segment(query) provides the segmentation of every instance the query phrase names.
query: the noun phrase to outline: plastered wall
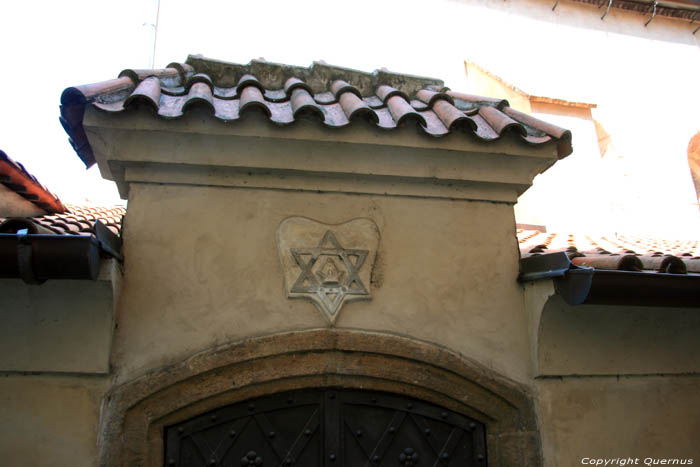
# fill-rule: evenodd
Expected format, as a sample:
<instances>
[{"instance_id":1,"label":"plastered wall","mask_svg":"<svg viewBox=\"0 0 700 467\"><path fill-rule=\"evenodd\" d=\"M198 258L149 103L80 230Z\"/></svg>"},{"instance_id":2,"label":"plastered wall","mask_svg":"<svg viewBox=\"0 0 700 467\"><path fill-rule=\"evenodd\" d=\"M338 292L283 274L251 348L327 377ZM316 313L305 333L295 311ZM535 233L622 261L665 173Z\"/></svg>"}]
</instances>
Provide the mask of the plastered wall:
<instances>
[{"instance_id":1,"label":"plastered wall","mask_svg":"<svg viewBox=\"0 0 700 467\"><path fill-rule=\"evenodd\" d=\"M372 300L345 304L335 325L339 327L381 331L409 336L444 346L474 359L512 379L523 382L531 377L527 333L520 289L516 281L518 257L512 208L506 204L378 196L309 193L266 190L132 184L124 233L125 271L112 360L118 381L124 381L209 348L252 336L328 326L311 301L287 298L275 239L278 223L290 216L303 216L332 225L360 217L372 219L380 230L380 245L371 280Z\"/></svg>"},{"instance_id":2,"label":"plastered wall","mask_svg":"<svg viewBox=\"0 0 700 467\"><path fill-rule=\"evenodd\" d=\"M525 285L526 308L533 331L533 355L536 360L534 385L537 396L537 406L545 465L551 467L582 465L591 460L633 459L626 465L644 465L646 458L658 465L661 459L693 460L695 466L700 460L700 446L696 443L700 432L700 378L698 361L700 326L698 309L589 305L569 306L556 294L549 281L540 281Z\"/></svg>"},{"instance_id":3,"label":"plastered wall","mask_svg":"<svg viewBox=\"0 0 700 467\"><path fill-rule=\"evenodd\" d=\"M644 459L693 459L693 465L700 463L700 447L697 442L700 431L700 375L682 375L610 376L551 378L537 380L538 400L545 465L549 467L565 467L581 465L584 458L606 459L629 458L638 459L637 465L644 465Z\"/></svg>"},{"instance_id":4,"label":"plastered wall","mask_svg":"<svg viewBox=\"0 0 700 467\"><path fill-rule=\"evenodd\" d=\"M97 465L97 438L101 399L109 386L109 378L104 376L46 374L42 375L23 374L1 374L0 379L0 455L2 465L29 467L63 467L67 466L84 467Z\"/></svg>"}]
</instances>

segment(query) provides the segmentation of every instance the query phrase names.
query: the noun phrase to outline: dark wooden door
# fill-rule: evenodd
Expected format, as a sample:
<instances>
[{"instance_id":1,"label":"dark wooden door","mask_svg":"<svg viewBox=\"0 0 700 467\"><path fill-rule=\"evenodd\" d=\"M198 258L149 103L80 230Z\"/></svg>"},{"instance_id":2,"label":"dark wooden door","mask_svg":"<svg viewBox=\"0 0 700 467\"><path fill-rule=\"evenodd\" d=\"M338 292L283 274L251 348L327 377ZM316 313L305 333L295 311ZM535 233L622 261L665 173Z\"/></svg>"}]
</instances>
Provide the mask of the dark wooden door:
<instances>
[{"instance_id":1,"label":"dark wooden door","mask_svg":"<svg viewBox=\"0 0 700 467\"><path fill-rule=\"evenodd\" d=\"M422 401L387 393L333 389L321 389L282 393L227 406L165 428L165 465L194 467L207 466L243 467L248 466L350 467L401 466L487 466L484 425L467 417Z\"/></svg>"}]
</instances>

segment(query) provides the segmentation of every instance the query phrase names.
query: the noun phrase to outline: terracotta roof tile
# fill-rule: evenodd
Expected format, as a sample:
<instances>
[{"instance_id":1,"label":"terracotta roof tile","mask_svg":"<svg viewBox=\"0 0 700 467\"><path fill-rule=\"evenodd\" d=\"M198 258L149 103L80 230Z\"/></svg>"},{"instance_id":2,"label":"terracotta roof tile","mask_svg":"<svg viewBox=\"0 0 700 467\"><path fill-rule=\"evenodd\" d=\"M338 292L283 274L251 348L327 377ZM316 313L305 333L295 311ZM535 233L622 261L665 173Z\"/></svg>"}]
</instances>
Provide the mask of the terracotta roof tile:
<instances>
[{"instance_id":1,"label":"terracotta roof tile","mask_svg":"<svg viewBox=\"0 0 700 467\"><path fill-rule=\"evenodd\" d=\"M559 252L566 252L574 264L604 269L639 270L650 270L659 271L664 270L679 271L684 268L689 273L700 273L700 241L694 240L679 241L638 237L630 235L602 236L568 233L545 233L535 230L518 229L517 234L521 255L524 258L536 255Z\"/></svg>"},{"instance_id":2,"label":"terracotta roof tile","mask_svg":"<svg viewBox=\"0 0 700 467\"><path fill-rule=\"evenodd\" d=\"M94 221L100 219L114 234L119 235L121 230L121 221L126 211L125 206L112 206L108 207L92 206L80 206L68 204L66 213L51 214L38 217L29 218L35 223L56 234L63 235L76 235L80 234L93 233L93 227ZM7 219L0 217L0 224Z\"/></svg>"},{"instance_id":3,"label":"terracotta roof tile","mask_svg":"<svg viewBox=\"0 0 700 467\"><path fill-rule=\"evenodd\" d=\"M21 163L14 161L0 149L0 182L8 188L48 213L62 212L66 211L66 208L57 196L51 192L36 179L36 177L29 173Z\"/></svg>"},{"instance_id":4,"label":"terracotta roof tile","mask_svg":"<svg viewBox=\"0 0 700 467\"><path fill-rule=\"evenodd\" d=\"M398 74L380 70L370 74L328 65L318 62L307 68L253 61L247 65L228 64L198 57L190 57L187 64L172 64L161 70L124 70L118 79L66 89L61 98L61 121L76 152L89 167L95 162L82 125L85 106L89 105L109 113L130 112L145 107L164 119L179 118L195 107L202 107L215 118L228 122L237 121L248 111L262 111L271 122L280 125L289 125L300 119L314 119L327 128L343 127L360 117L388 131L403 125L415 125L426 135L439 137L458 131L481 141L496 141L508 132L515 134L526 144L539 145L554 140L558 142L558 155L563 158L572 152L570 132L513 110L505 100L458 93L445 88L440 80Z\"/></svg>"}]
</instances>

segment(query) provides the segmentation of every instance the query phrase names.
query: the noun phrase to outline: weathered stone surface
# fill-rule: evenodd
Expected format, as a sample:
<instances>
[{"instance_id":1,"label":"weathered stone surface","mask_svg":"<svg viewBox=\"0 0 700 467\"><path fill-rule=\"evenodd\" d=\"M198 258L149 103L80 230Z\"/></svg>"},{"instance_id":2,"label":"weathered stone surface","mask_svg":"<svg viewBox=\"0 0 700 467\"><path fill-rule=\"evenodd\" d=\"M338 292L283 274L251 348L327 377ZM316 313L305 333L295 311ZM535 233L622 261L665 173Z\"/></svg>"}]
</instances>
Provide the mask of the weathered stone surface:
<instances>
[{"instance_id":1,"label":"weathered stone surface","mask_svg":"<svg viewBox=\"0 0 700 467\"><path fill-rule=\"evenodd\" d=\"M533 467L541 465L537 428L529 390L524 386L504 378L482 365L439 346L389 334L335 329L323 329L279 334L246 340L202 353L177 364L159 369L114 389L106 400L101 436L101 464L112 466L162 466L163 427L228 404L278 392L303 388L336 387L385 391L422 399L474 418L486 424L488 436L489 465L493 467L520 467L524 458Z\"/></svg>"},{"instance_id":2,"label":"weathered stone surface","mask_svg":"<svg viewBox=\"0 0 700 467\"><path fill-rule=\"evenodd\" d=\"M301 217L291 217L283 221L277 229L277 242L285 280L287 295L291 298L306 298L312 300L331 325L335 322L344 303L353 300L371 299L371 274L379 243L379 232L375 223L369 219L355 219L338 225L329 225Z\"/></svg>"}]
</instances>

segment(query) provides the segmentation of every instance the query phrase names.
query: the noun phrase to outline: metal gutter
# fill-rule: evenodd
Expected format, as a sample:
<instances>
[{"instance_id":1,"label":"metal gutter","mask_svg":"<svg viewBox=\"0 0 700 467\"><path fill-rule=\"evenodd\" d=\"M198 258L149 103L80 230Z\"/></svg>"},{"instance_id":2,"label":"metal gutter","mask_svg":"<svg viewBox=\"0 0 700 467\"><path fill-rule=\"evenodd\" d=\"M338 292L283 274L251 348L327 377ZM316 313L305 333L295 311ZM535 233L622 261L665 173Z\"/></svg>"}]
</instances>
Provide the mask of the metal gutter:
<instances>
[{"instance_id":1,"label":"metal gutter","mask_svg":"<svg viewBox=\"0 0 700 467\"><path fill-rule=\"evenodd\" d=\"M651 15L645 26L649 23L654 16L662 16L686 20L694 22L700 19L700 1L694 0L677 0L673 1L643 0L571 0L575 2L591 4L599 8L607 6L606 12L601 19L604 19L611 8L620 9Z\"/></svg>"},{"instance_id":2,"label":"metal gutter","mask_svg":"<svg viewBox=\"0 0 700 467\"><path fill-rule=\"evenodd\" d=\"M98 275L101 256L110 256L119 260L123 259L120 250L121 240L98 220L94 226L95 235L65 235L28 233L28 229L22 229L15 233L0 233L0 278L20 278L27 284L40 284L50 279L96 280Z\"/></svg>"},{"instance_id":3,"label":"metal gutter","mask_svg":"<svg viewBox=\"0 0 700 467\"><path fill-rule=\"evenodd\" d=\"M564 252L541 255L537 255L521 259L519 281L524 282L545 279L553 279L555 290L569 305L592 304L642 306L683 307L700 308L700 274L696 274L627 270L633 262L619 260L619 269L612 270L578 266L572 263ZM673 271L667 268L661 271Z\"/></svg>"}]
</instances>

